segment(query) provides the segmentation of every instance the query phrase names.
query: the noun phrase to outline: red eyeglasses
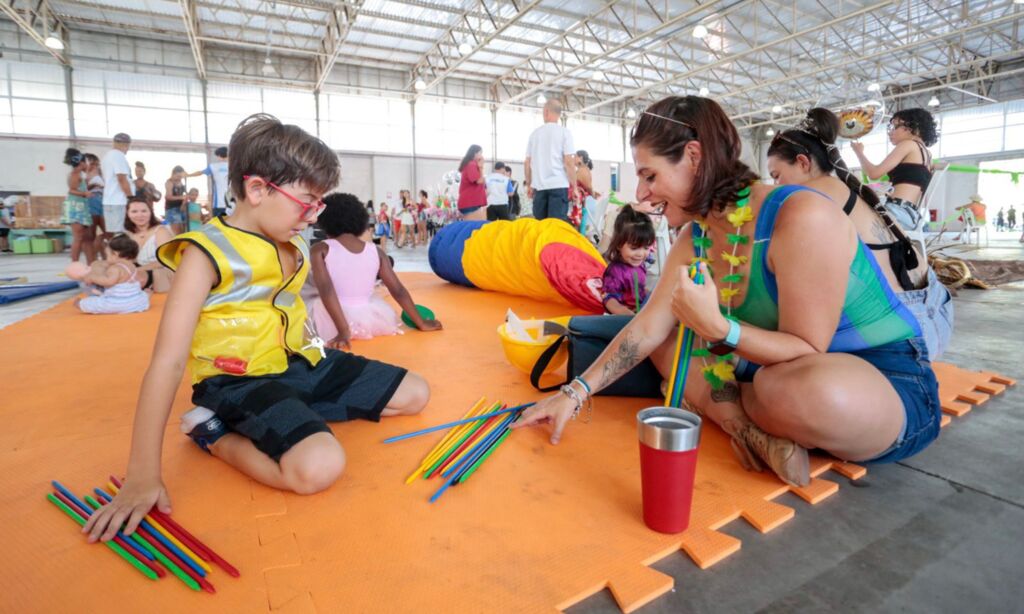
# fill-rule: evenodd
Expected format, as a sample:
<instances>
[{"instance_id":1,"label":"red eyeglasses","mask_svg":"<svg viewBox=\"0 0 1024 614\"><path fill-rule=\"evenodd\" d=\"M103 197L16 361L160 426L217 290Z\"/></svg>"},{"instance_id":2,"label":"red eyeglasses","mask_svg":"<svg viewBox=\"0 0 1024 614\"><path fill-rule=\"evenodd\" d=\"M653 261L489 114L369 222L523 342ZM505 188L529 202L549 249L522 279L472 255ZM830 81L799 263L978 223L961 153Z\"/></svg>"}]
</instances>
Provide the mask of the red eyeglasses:
<instances>
[{"instance_id":1,"label":"red eyeglasses","mask_svg":"<svg viewBox=\"0 0 1024 614\"><path fill-rule=\"evenodd\" d=\"M325 210L326 204L321 200L317 200L311 203L305 203L273 183L259 177L265 183L295 203L300 207L300 219L304 220L309 218L312 210L312 217L315 218ZM248 180L253 176L243 176L243 180Z\"/></svg>"}]
</instances>

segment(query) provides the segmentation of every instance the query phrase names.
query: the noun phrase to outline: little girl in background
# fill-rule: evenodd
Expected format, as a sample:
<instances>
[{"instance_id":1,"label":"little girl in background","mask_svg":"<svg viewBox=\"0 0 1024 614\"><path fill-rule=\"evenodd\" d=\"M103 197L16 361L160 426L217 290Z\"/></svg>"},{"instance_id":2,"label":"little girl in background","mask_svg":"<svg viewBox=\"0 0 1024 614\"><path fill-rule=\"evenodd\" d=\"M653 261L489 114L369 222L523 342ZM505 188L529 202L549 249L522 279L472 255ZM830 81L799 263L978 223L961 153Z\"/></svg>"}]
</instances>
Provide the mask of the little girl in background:
<instances>
[{"instance_id":1,"label":"little girl in background","mask_svg":"<svg viewBox=\"0 0 1024 614\"><path fill-rule=\"evenodd\" d=\"M625 315L636 313L647 297L646 286L646 263L652 247L656 239L654 226L647 214L637 211L633 207L624 206L615 221L613 236L605 258L610 262L603 276L603 303L607 313Z\"/></svg>"},{"instance_id":2,"label":"little girl in background","mask_svg":"<svg viewBox=\"0 0 1024 614\"><path fill-rule=\"evenodd\" d=\"M310 315L319 336L327 341L327 346L337 349L349 349L351 339L368 339L376 336L401 334L400 321L393 309L382 299L373 293L378 274L391 295L421 331L441 330L441 323L435 320L423 320L416 310L413 300L394 272L387 256L378 247L361 239L369 224L369 215L362 203L352 194L332 194L324 199L326 206L317 223L329 239L312 246L311 252L312 275L320 297L310 303Z\"/></svg>"},{"instance_id":3,"label":"little girl in background","mask_svg":"<svg viewBox=\"0 0 1024 614\"><path fill-rule=\"evenodd\" d=\"M80 276L70 266L67 272L69 277L76 278L85 283L106 288L99 296L78 297L75 302L82 312L96 314L116 314L142 312L148 310L150 303L149 295L143 291L136 277L136 268L133 262L138 257L139 247L134 240L125 234L117 234L108 243L106 261L98 261Z\"/></svg>"}]
</instances>

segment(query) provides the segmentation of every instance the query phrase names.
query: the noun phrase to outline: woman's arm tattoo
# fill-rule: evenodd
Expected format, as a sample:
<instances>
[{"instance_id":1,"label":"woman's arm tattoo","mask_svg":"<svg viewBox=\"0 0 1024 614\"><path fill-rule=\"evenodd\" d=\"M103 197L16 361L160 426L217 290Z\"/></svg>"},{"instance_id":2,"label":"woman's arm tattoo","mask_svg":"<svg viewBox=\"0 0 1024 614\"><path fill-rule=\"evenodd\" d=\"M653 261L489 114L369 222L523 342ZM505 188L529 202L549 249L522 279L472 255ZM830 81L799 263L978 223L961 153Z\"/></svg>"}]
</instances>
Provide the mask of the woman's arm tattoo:
<instances>
[{"instance_id":1,"label":"woman's arm tattoo","mask_svg":"<svg viewBox=\"0 0 1024 614\"><path fill-rule=\"evenodd\" d=\"M646 356L641 355L639 341L634 338L635 333L627 328L613 353L603 367L601 375L601 381L597 384L597 388L602 388L614 382L643 360Z\"/></svg>"}]
</instances>

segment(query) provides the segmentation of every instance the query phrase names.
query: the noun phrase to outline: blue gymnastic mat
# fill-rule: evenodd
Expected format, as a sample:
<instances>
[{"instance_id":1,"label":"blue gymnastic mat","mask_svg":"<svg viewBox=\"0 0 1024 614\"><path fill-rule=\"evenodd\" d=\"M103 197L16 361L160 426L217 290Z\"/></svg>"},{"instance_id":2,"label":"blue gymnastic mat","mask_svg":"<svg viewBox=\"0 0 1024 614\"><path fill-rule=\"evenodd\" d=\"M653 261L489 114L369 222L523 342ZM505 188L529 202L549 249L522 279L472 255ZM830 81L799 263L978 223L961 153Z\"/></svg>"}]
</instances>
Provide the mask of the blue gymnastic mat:
<instances>
[{"instance_id":1,"label":"blue gymnastic mat","mask_svg":"<svg viewBox=\"0 0 1024 614\"><path fill-rule=\"evenodd\" d=\"M72 281L61 282L41 283L12 285L4 286L0 285L0 305L11 303L33 297L58 292L75 289L79 288L79 283Z\"/></svg>"}]
</instances>

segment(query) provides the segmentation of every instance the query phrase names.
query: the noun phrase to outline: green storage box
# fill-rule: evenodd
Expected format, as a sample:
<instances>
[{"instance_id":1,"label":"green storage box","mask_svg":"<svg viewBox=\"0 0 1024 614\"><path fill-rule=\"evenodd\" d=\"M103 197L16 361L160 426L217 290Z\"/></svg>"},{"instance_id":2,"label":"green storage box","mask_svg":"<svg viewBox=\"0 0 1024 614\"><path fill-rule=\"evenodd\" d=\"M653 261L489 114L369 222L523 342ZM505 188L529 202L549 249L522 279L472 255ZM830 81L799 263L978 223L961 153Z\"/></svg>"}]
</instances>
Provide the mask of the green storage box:
<instances>
[{"instance_id":1,"label":"green storage box","mask_svg":"<svg viewBox=\"0 0 1024 614\"><path fill-rule=\"evenodd\" d=\"M13 252L16 254L31 254L31 239L28 237L20 237L11 241Z\"/></svg>"},{"instance_id":2,"label":"green storage box","mask_svg":"<svg viewBox=\"0 0 1024 614\"><path fill-rule=\"evenodd\" d=\"M31 237L31 253L36 254L46 254L54 252L54 246L52 241L45 237Z\"/></svg>"}]
</instances>

